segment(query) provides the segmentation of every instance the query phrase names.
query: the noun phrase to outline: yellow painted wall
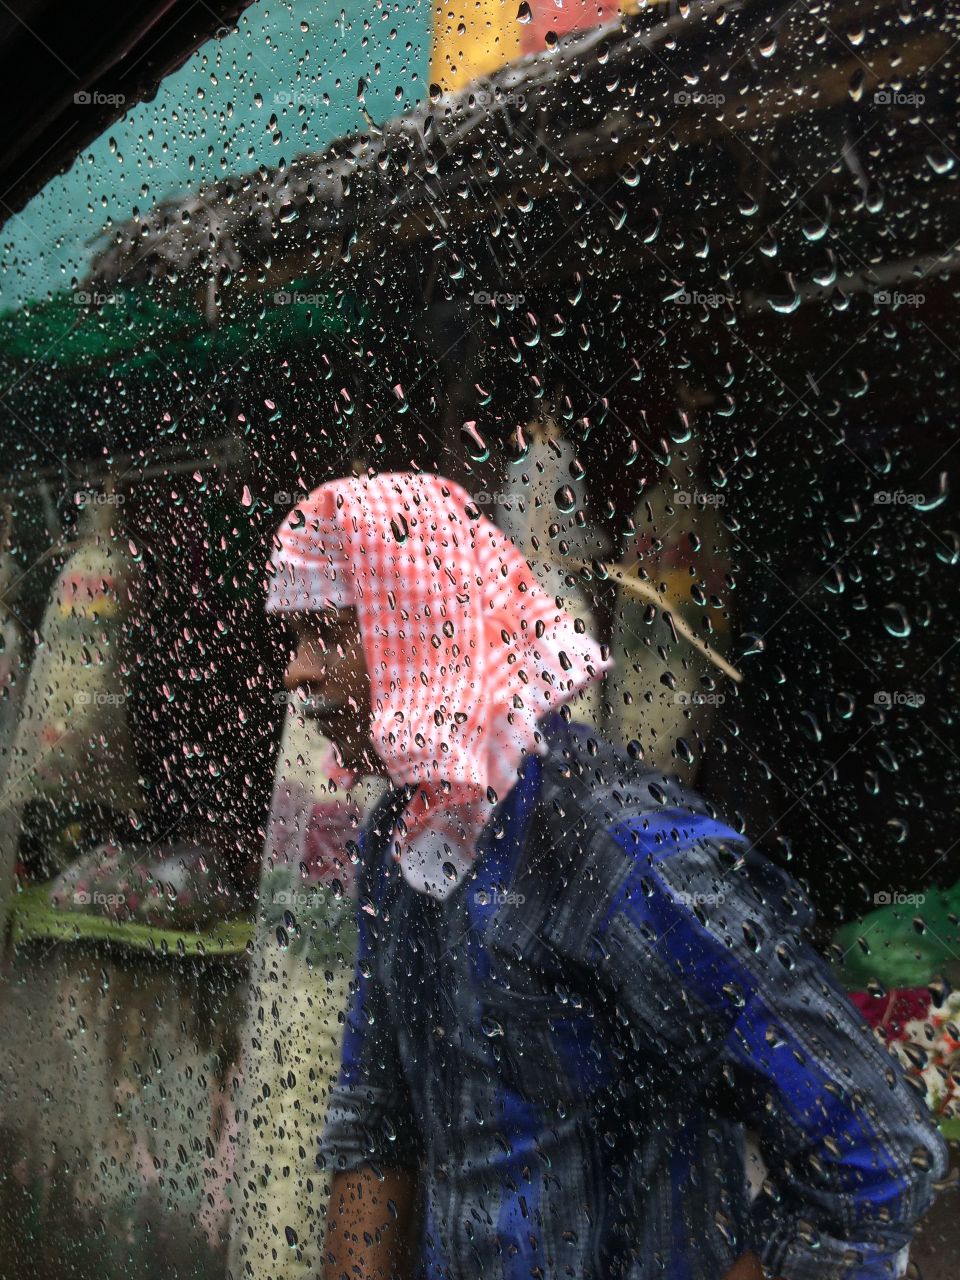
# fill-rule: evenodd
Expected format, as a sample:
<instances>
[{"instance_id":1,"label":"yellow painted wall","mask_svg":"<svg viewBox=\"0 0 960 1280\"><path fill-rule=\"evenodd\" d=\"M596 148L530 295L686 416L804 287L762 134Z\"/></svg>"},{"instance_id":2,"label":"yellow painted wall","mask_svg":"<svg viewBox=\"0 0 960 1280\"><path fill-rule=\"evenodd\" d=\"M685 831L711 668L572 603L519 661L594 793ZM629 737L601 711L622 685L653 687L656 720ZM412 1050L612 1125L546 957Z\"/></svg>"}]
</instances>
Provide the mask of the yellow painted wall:
<instances>
[{"instance_id":1,"label":"yellow painted wall","mask_svg":"<svg viewBox=\"0 0 960 1280\"><path fill-rule=\"evenodd\" d=\"M526 54L544 51L549 47L546 38L548 31L560 35L573 30L585 30L602 23L612 21L618 12L632 13L643 7L661 7L665 0L565 0L558 6L555 0L527 0L525 21L520 17L522 0L440 0L434 4L430 69L430 81L449 91L462 89L476 77L490 73Z\"/></svg>"},{"instance_id":2,"label":"yellow painted wall","mask_svg":"<svg viewBox=\"0 0 960 1280\"><path fill-rule=\"evenodd\" d=\"M520 55L523 25L517 21L520 0L442 0L434 5L430 75L432 83L438 84L445 90L460 89L477 76L491 72Z\"/></svg>"}]
</instances>

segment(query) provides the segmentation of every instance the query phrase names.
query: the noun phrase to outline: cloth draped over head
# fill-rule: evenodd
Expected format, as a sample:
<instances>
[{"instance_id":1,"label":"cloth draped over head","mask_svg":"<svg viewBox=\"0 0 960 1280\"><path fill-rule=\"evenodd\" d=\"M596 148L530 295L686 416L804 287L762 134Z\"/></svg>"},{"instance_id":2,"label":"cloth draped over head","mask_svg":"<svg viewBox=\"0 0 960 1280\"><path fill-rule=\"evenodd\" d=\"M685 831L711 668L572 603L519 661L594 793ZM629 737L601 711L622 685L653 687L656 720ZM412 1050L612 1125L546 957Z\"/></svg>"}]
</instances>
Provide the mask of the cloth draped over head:
<instances>
[{"instance_id":1,"label":"cloth draped over head","mask_svg":"<svg viewBox=\"0 0 960 1280\"><path fill-rule=\"evenodd\" d=\"M281 524L270 570L267 610L297 612L356 608L371 688L371 739L395 787L415 786L395 833L395 849L405 879L421 891L442 899L456 887L474 860L477 839L497 803L513 787L524 753L545 751L536 721L576 696L611 665L594 642L539 584L515 546L472 505L469 494L453 482L429 474L397 473L328 481L303 498Z\"/></svg>"}]
</instances>

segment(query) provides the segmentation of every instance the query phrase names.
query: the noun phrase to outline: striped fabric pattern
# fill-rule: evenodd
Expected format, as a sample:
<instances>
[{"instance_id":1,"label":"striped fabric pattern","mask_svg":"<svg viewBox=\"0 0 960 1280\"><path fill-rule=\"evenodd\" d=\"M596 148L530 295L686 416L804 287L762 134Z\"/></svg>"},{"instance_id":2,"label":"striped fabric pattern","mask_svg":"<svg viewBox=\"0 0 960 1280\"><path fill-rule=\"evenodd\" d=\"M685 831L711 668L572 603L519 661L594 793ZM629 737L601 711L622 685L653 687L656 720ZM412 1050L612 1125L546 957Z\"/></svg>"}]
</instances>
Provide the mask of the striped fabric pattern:
<instances>
[{"instance_id":1,"label":"striped fabric pattern","mask_svg":"<svg viewBox=\"0 0 960 1280\"><path fill-rule=\"evenodd\" d=\"M716 1280L747 1247L758 1250L770 1275L800 1280L891 1280L947 1166L945 1147L923 1106L802 935L813 915L797 885L712 814L703 801L555 716L543 722L547 756L528 755L517 785L495 813L470 874L443 903L410 890L385 852L395 795L373 817L365 839L360 906L361 950L339 1084L332 1097L319 1159L328 1170L375 1165L418 1169L425 1203L421 1276L428 1280L655 1280ZM743 1125L759 1132L769 1182L751 1205L743 1173Z\"/></svg>"}]
</instances>

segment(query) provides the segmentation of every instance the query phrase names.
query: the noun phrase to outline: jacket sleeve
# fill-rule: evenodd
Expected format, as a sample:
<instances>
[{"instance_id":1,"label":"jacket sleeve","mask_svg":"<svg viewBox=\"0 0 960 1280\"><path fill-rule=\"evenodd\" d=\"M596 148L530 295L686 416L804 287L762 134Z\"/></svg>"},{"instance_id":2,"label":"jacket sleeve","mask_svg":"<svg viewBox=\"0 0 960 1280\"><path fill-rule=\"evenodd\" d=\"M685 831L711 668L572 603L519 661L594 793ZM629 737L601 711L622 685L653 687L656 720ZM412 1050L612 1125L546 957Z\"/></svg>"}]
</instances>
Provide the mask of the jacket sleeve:
<instances>
[{"instance_id":1,"label":"jacket sleeve","mask_svg":"<svg viewBox=\"0 0 960 1280\"><path fill-rule=\"evenodd\" d=\"M678 1049L705 1077L715 1068L716 1096L725 1112L758 1132L769 1178L753 1205L754 1237L768 1276L796 1280L889 1280L902 1274L914 1225L934 1199L936 1181L947 1174L947 1151L922 1098L912 1089L898 1064L866 1027L823 961L802 936L814 915L798 885L734 833L703 815L664 816L655 840L645 819L626 822L609 832L629 860L607 914L605 930L610 972L626 1003L636 986L640 959L651 982L650 956L663 968L657 985L670 993L645 1003L640 1015L679 1040Z\"/></svg>"},{"instance_id":2,"label":"jacket sleeve","mask_svg":"<svg viewBox=\"0 0 960 1280\"><path fill-rule=\"evenodd\" d=\"M332 1172L354 1170L370 1163L385 1168L416 1168L420 1160L421 1142L405 1077L390 1003L377 974L377 955L383 932L390 924L383 919L377 887L377 867L368 867L365 854L358 905L358 952L352 992L346 1018L339 1078L329 1098L324 1132L320 1144L320 1166Z\"/></svg>"}]
</instances>

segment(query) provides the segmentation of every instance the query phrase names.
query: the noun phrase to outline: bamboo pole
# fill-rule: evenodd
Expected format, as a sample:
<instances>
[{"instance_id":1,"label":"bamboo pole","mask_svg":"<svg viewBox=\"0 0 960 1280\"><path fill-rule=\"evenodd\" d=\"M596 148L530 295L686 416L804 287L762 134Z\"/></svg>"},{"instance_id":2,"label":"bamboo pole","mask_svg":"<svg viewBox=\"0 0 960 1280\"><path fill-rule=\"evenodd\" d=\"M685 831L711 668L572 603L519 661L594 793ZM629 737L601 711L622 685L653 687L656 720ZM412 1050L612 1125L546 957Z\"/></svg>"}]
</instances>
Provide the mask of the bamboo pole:
<instances>
[{"instance_id":1,"label":"bamboo pole","mask_svg":"<svg viewBox=\"0 0 960 1280\"><path fill-rule=\"evenodd\" d=\"M661 610L668 618L669 624L676 634L682 637L703 656L733 681L739 684L744 679L742 674L696 635L683 618L678 605L663 593L629 572L621 565L597 561L596 565L626 589ZM588 570L594 567L587 562L555 557L554 562L562 566Z\"/></svg>"}]
</instances>

